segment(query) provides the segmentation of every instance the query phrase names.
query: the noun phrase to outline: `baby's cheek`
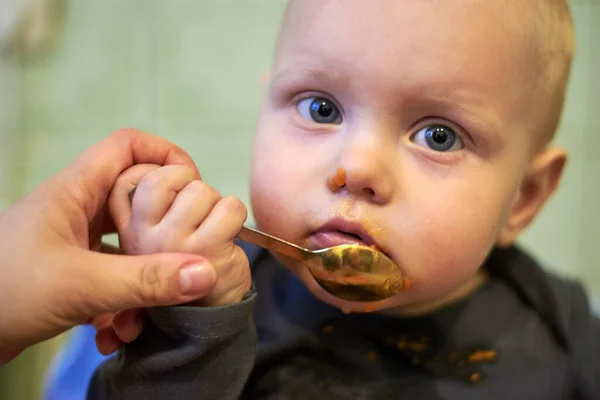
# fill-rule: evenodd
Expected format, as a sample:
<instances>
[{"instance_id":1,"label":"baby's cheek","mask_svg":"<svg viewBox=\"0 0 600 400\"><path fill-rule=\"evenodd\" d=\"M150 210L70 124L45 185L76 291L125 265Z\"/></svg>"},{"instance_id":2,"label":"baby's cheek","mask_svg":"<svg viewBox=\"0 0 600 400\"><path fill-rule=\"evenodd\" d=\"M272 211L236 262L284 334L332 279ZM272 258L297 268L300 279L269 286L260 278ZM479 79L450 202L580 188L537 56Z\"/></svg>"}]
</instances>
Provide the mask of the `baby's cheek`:
<instances>
[{"instance_id":1,"label":"baby's cheek","mask_svg":"<svg viewBox=\"0 0 600 400\"><path fill-rule=\"evenodd\" d=\"M251 204L254 217L259 228L265 231L283 238L288 238L283 230L287 227L293 227L297 223L296 219L299 210L293 206L293 193L298 191L289 185L290 181L283 178L280 173L267 165L261 165L254 170L251 182Z\"/></svg>"},{"instance_id":2,"label":"baby's cheek","mask_svg":"<svg viewBox=\"0 0 600 400\"><path fill-rule=\"evenodd\" d=\"M251 208L258 228L275 235L278 233L278 227L281 226L281 221L284 211L278 198L271 187L263 181L255 183L253 182L251 190Z\"/></svg>"},{"instance_id":3,"label":"baby's cheek","mask_svg":"<svg viewBox=\"0 0 600 400\"><path fill-rule=\"evenodd\" d=\"M407 275L409 282L413 283L416 292L420 292L420 296L435 297L456 288L474 275L485 260L494 242L496 221L477 215L465 213L458 218L451 218L439 219L435 222L422 224L418 232L413 232L408 237L414 238L409 247L405 247L410 255L406 257L407 267Z\"/></svg>"}]
</instances>

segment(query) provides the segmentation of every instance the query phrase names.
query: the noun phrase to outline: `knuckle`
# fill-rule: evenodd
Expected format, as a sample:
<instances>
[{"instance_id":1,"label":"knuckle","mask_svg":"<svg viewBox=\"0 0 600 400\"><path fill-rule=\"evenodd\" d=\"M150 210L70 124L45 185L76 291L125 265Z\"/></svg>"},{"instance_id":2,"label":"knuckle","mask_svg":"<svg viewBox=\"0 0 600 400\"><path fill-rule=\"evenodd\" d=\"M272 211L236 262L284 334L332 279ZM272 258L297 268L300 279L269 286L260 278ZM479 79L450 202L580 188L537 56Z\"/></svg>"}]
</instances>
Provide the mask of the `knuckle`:
<instances>
[{"instance_id":1,"label":"knuckle","mask_svg":"<svg viewBox=\"0 0 600 400\"><path fill-rule=\"evenodd\" d=\"M139 242L144 251L144 254L149 254L158 252L162 252L175 251L174 244L177 243L177 238L172 235L165 235L163 229L159 229L158 227L148 229L147 235L143 239L139 240Z\"/></svg>"},{"instance_id":2,"label":"knuckle","mask_svg":"<svg viewBox=\"0 0 600 400\"><path fill-rule=\"evenodd\" d=\"M161 187L168 185L169 180L167 175L162 171L163 167L153 171L143 176L138 185L139 189L149 190L151 191L156 190Z\"/></svg>"},{"instance_id":3,"label":"knuckle","mask_svg":"<svg viewBox=\"0 0 600 400\"><path fill-rule=\"evenodd\" d=\"M150 135L139 130L134 128L120 128L113 132L108 136L109 140L115 142L121 146L128 147L136 147L140 145L142 141L147 141Z\"/></svg>"},{"instance_id":4,"label":"knuckle","mask_svg":"<svg viewBox=\"0 0 600 400\"><path fill-rule=\"evenodd\" d=\"M198 173L192 168L186 165L180 164L173 164L171 165L167 165L161 168L163 171L173 177L178 177L184 181L187 181L188 185L192 181L200 179Z\"/></svg>"},{"instance_id":5,"label":"knuckle","mask_svg":"<svg viewBox=\"0 0 600 400\"><path fill-rule=\"evenodd\" d=\"M141 290L140 294L142 301L148 304L161 304L164 300L168 288L162 275L160 266L157 263L149 262L140 267L139 280L141 286Z\"/></svg>"},{"instance_id":6,"label":"knuckle","mask_svg":"<svg viewBox=\"0 0 600 400\"><path fill-rule=\"evenodd\" d=\"M218 190L217 190L213 187L203 182L203 190L205 198L206 198L208 202L209 200L215 203L221 201L223 197Z\"/></svg>"},{"instance_id":7,"label":"knuckle","mask_svg":"<svg viewBox=\"0 0 600 400\"><path fill-rule=\"evenodd\" d=\"M205 197L206 195L210 194L210 186L200 180L195 179L189 182L186 186L186 191L188 190L195 194L199 196Z\"/></svg>"},{"instance_id":8,"label":"knuckle","mask_svg":"<svg viewBox=\"0 0 600 400\"><path fill-rule=\"evenodd\" d=\"M120 128L113 132L110 136L112 138L118 141L119 142L123 142L128 141L134 137L136 135L140 135L138 134L142 133L135 129L131 128Z\"/></svg>"},{"instance_id":9,"label":"knuckle","mask_svg":"<svg viewBox=\"0 0 600 400\"><path fill-rule=\"evenodd\" d=\"M243 202L239 198L231 196L226 196L221 201L222 205L225 209L229 215L240 218L240 219L245 220L247 216L247 209Z\"/></svg>"},{"instance_id":10,"label":"knuckle","mask_svg":"<svg viewBox=\"0 0 600 400\"><path fill-rule=\"evenodd\" d=\"M175 186L183 187L197 181L197 176L192 168L184 165L167 165L150 172L143 177L142 178L138 186L147 190L174 190ZM186 185L180 186L183 181Z\"/></svg>"},{"instance_id":11,"label":"knuckle","mask_svg":"<svg viewBox=\"0 0 600 400\"><path fill-rule=\"evenodd\" d=\"M113 187L116 188L120 188L125 186L129 186L129 181L127 178L126 174L122 173L117 177L117 178Z\"/></svg>"}]
</instances>

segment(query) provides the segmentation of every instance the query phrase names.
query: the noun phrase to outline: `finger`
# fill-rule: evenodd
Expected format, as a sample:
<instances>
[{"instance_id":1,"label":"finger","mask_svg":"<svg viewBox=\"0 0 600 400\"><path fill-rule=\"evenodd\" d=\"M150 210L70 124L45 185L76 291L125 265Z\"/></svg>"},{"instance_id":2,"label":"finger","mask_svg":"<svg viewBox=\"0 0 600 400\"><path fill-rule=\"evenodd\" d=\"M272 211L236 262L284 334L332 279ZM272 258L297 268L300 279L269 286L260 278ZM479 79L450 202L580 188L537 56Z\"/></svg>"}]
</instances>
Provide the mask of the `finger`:
<instances>
[{"instance_id":1,"label":"finger","mask_svg":"<svg viewBox=\"0 0 600 400\"><path fill-rule=\"evenodd\" d=\"M106 327L97 332L95 338L96 346L99 352L104 355L107 356L115 352L122 347L124 343L120 341L112 327Z\"/></svg>"},{"instance_id":2,"label":"finger","mask_svg":"<svg viewBox=\"0 0 600 400\"><path fill-rule=\"evenodd\" d=\"M178 165L185 165L195 171L196 179L200 179L200 175L191 157L182 149L164 139L144 133L134 129L123 129L114 133L85 152L53 179L53 184L47 185L48 189L67 198L74 198L90 220L99 212L119 175L124 171L135 164Z\"/></svg>"},{"instance_id":3,"label":"finger","mask_svg":"<svg viewBox=\"0 0 600 400\"><path fill-rule=\"evenodd\" d=\"M233 240L240 231L247 217L247 210L244 204L238 198L232 197L223 197L214 207L209 215L200 226L194 234L194 239L200 243L221 243Z\"/></svg>"},{"instance_id":4,"label":"finger","mask_svg":"<svg viewBox=\"0 0 600 400\"><path fill-rule=\"evenodd\" d=\"M163 218L173 203L179 191L196 178L194 170L184 166L167 166L155 170L143 177L137 187L132 200L132 208L131 223L136 224L143 224L143 226L156 226Z\"/></svg>"},{"instance_id":5,"label":"finger","mask_svg":"<svg viewBox=\"0 0 600 400\"><path fill-rule=\"evenodd\" d=\"M105 313L107 314L102 314L97 316L92 319L92 324L97 331L103 328L108 326L112 326L112 322L114 315L115 314L109 313Z\"/></svg>"},{"instance_id":6,"label":"finger","mask_svg":"<svg viewBox=\"0 0 600 400\"><path fill-rule=\"evenodd\" d=\"M145 315L141 309L131 309L123 311L117 313L113 319L112 326L118 338L125 343L129 343L136 339L140 334L143 328L145 321Z\"/></svg>"},{"instance_id":7,"label":"finger","mask_svg":"<svg viewBox=\"0 0 600 400\"><path fill-rule=\"evenodd\" d=\"M123 172L117 179L111 192L108 200L109 210L115 225L118 232L124 232L130 221L132 205L128 197L129 192L137 186L143 177L160 168L160 166L151 164L140 164L132 167Z\"/></svg>"},{"instance_id":8,"label":"finger","mask_svg":"<svg viewBox=\"0 0 600 400\"><path fill-rule=\"evenodd\" d=\"M75 265L66 264L65 268L73 275L73 279L61 280L64 286L61 291L75 294L79 297L70 300L72 304L78 304L74 311L79 314L71 316L75 320L86 320L91 316L108 313L112 313L127 309L184 304L202 297L211 291L216 282L216 272L212 265L199 255L170 253L136 256L114 255L89 252L76 248L70 250L71 254L63 256Z\"/></svg>"},{"instance_id":9,"label":"finger","mask_svg":"<svg viewBox=\"0 0 600 400\"><path fill-rule=\"evenodd\" d=\"M170 227L176 227L179 229L188 229L190 234L196 230L211 212L213 208L219 201L222 197L216 190L204 182L195 180L189 183L178 193L173 204L159 225Z\"/></svg>"}]
</instances>

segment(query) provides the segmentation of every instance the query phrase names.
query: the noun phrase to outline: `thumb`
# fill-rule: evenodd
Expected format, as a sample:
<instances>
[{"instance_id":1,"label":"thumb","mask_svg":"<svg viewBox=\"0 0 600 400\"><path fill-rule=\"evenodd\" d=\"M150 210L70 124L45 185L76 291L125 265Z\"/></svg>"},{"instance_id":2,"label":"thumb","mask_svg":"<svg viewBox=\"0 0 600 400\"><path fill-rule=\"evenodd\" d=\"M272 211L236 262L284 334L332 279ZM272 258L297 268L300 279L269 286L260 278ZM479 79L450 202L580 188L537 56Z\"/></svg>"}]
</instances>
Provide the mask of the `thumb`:
<instances>
[{"instance_id":1,"label":"thumb","mask_svg":"<svg viewBox=\"0 0 600 400\"><path fill-rule=\"evenodd\" d=\"M85 310L90 316L117 311L125 309L173 305L187 303L198 299L210 293L215 285L217 276L214 268L207 260L200 256L189 254L168 253L134 256L93 253L86 252L85 258L90 261L86 263L85 284L81 286L87 288L86 301L82 304L87 304L92 310Z\"/></svg>"}]
</instances>

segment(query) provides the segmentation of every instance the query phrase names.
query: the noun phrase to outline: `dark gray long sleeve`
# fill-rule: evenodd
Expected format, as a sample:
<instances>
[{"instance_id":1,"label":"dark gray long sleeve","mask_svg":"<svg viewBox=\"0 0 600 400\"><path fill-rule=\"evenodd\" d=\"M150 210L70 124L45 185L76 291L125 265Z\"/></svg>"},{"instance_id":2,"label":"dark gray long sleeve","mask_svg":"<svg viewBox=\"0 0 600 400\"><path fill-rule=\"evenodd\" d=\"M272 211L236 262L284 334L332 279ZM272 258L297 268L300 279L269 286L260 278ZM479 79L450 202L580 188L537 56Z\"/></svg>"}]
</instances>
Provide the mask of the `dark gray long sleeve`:
<instances>
[{"instance_id":1,"label":"dark gray long sleeve","mask_svg":"<svg viewBox=\"0 0 600 400\"><path fill-rule=\"evenodd\" d=\"M116 357L102 364L93 377L88 390L88 400L145 400L149 399L158 400L216 399L225 400L238 398L253 367L256 354L256 335L252 318L252 310L257 296L253 290L239 303L223 307L208 308L194 307L166 307L147 310L150 318L143 332L137 340L123 348Z\"/></svg>"},{"instance_id":2,"label":"dark gray long sleeve","mask_svg":"<svg viewBox=\"0 0 600 400\"><path fill-rule=\"evenodd\" d=\"M600 363L599 359L600 355L600 319L596 318L590 318L590 323L585 335L586 335L588 345L587 358L587 362L583 364L581 373L583 374L589 385L586 391L590 399L599 398L600 396Z\"/></svg>"},{"instance_id":3,"label":"dark gray long sleeve","mask_svg":"<svg viewBox=\"0 0 600 400\"><path fill-rule=\"evenodd\" d=\"M577 313L572 318L573 326L570 333L572 346L571 353L572 363L574 367L571 372L574 382L576 394L578 399L586 399L593 400L600 399L600 319L592 315L586 304L582 302L581 306Z\"/></svg>"}]
</instances>

